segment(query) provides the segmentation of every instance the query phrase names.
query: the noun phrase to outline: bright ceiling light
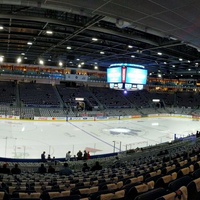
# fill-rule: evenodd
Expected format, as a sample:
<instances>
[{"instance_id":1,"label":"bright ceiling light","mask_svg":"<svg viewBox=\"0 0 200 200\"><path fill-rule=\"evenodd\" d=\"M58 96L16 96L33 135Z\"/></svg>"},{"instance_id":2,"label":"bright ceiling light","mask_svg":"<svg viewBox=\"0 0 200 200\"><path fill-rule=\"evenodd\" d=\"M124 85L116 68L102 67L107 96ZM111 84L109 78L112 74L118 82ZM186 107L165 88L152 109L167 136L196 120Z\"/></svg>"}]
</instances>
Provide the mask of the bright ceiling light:
<instances>
[{"instance_id":1,"label":"bright ceiling light","mask_svg":"<svg viewBox=\"0 0 200 200\"><path fill-rule=\"evenodd\" d=\"M179 61L183 61L183 59L181 58L179 58Z\"/></svg>"},{"instance_id":2,"label":"bright ceiling light","mask_svg":"<svg viewBox=\"0 0 200 200\"><path fill-rule=\"evenodd\" d=\"M63 66L63 64L60 60L59 65L59 66Z\"/></svg>"},{"instance_id":3,"label":"bright ceiling light","mask_svg":"<svg viewBox=\"0 0 200 200\"><path fill-rule=\"evenodd\" d=\"M92 38L92 41L98 41L98 39L96 38Z\"/></svg>"},{"instance_id":4,"label":"bright ceiling light","mask_svg":"<svg viewBox=\"0 0 200 200\"><path fill-rule=\"evenodd\" d=\"M24 56L25 54L26 53L22 53L20 54Z\"/></svg>"},{"instance_id":5,"label":"bright ceiling light","mask_svg":"<svg viewBox=\"0 0 200 200\"><path fill-rule=\"evenodd\" d=\"M94 69L98 69L98 66L94 66Z\"/></svg>"},{"instance_id":6,"label":"bright ceiling light","mask_svg":"<svg viewBox=\"0 0 200 200\"><path fill-rule=\"evenodd\" d=\"M24 57L24 59L29 59L26 57Z\"/></svg>"},{"instance_id":7,"label":"bright ceiling light","mask_svg":"<svg viewBox=\"0 0 200 200\"><path fill-rule=\"evenodd\" d=\"M48 31L47 29L46 34L52 35L53 33L53 31L49 30Z\"/></svg>"},{"instance_id":8,"label":"bright ceiling light","mask_svg":"<svg viewBox=\"0 0 200 200\"><path fill-rule=\"evenodd\" d=\"M191 71L190 67L188 70L189 71Z\"/></svg>"},{"instance_id":9,"label":"bright ceiling light","mask_svg":"<svg viewBox=\"0 0 200 200\"><path fill-rule=\"evenodd\" d=\"M34 43L30 42L27 42L27 45L32 45Z\"/></svg>"},{"instance_id":10,"label":"bright ceiling light","mask_svg":"<svg viewBox=\"0 0 200 200\"><path fill-rule=\"evenodd\" d=\"M164 64L167 64L167 62L164 62Z\"/></svg>"},{"instance_id":11,"label":"bright ceiling light","mask_svg":"<svg viewBox=\"0 0 200 200\"><path fill-rule=\"evenodd\" d=\"M79 64L78 67L81 68L81 64Z\"/></svg>"},{"instance_id":12,"label":"bright ceiling light","mask_svg":"<svg viewBox=\"0 0 200 200\"><path fill-rule=\"evenodd\" d=\"M188 64L189 63L192 61L188 60Z\"/></svg>"},{"instance_id":13,"label":"bright ceiling light","mask_svg":"<svg viewBox=\"0 0 200 200\"><path fill-rule=\"evenodd\" d=\"M128 48L133 48L133 46L132 45L128 45Z\"/></svg>"},{"instance_id":14,"label":"bright ceiling light","mask_svg":"<svg viewBox=\"0 0 200 200\"><path fill-rule=\"evenodd\" d=\"M162 53L160 52L156 53L159 55L162 55Z\"/></svg>"},{"instance_id":15,"label":"bright ceiling light","mask_svg":"<svg viewBox=\"0 0 200 200\"><path fill-rule=\"evenodd\" d=\"M75 60L79 61L81 59L78 58Z\"/></svg>"},{"instance_id":16,"label":"bright ceiling light","mask_svg":"<svg viewBox=\"0 0 200 200\"><path fill-rule=\"evenodd\" d=\"M4 28L4 27L0 25L0 30L3 30Z\"/></svg>"},{"instance_id":17,"label":"bright ceiling light","mask_svg":"<svg viewBox=\"0 0 200 200\"><path fill-rule=\"evenodd\" d=\"M17 63L21 63L22 61L21 57L18 57L17 59Z\"/></svg>"},{"instance_id":18,"label":"bright ceiling light","mask_svg":"<svg viewBox=\"0 0 200 200\"><path fill-rule=\"evenodd\" d=\"M69 46L67 46L67 49L69 50L73 49Z\"/></svg>"},{"instance_id":19,"label":"bright ceiling light","mask_svg":"<svg viewBox=\"0 0 200 200\"><path fill-rule=\"evenodd\" d=\"M3 56L0 56L0 62L3 62L4 58Z\"/></svg>"},{"instance_id":20,"label":"bright ceiling light","mask_svg":"<svg viewBox=\"0 0 200 200\"><path fill-rule=\"evenodd\" d=\"M44 63L44 61L40 59L39 62L40 65L43 65Z\"/></svg>"},{"instance_id":21,"label":"bright ceiling light","mask_svg":"<svg viewBox=\"0 0 200 200\"><path fill-rule=\"evenodd\" d=\"M100 53L101 54L105 54L102 50Z\"/></svg>"},{"instance_id":22,"label":"bright ceiling light","mask_svg":"<svg viewBox=\"0 0 200 200\"><path fill-rule=\"evenodd\" d=\"M175 65L172 65L173 68L175 68Z\"/></svg>"},{"instance_id":23,"label":"bright ceiling light","mask_svg":"<svg viewBox=\"0 0 200 200\"><path fill-rule=\"evenodd\" d=\"M135 55L131 55L132 58L135 58Z\"/></svg>"},{"instance_id":24,"label":"bright ceiling light","mask_svg":"<svg viewBox=\"0 0 200 200\"><path fill-rule=\"evenodd\" d=\"M81 65L84 65L86 63L82 62Z\"/></svg>"},{"instance_id":25,"label":"bright ceiling light","mask_svg":"<svg viewBox=\"0 0 200 200\"><path fill-rule=\"evenodd\" d=\"M51 62L51 59L48 59L49 62Z\"/></svg>"}]
</instances>

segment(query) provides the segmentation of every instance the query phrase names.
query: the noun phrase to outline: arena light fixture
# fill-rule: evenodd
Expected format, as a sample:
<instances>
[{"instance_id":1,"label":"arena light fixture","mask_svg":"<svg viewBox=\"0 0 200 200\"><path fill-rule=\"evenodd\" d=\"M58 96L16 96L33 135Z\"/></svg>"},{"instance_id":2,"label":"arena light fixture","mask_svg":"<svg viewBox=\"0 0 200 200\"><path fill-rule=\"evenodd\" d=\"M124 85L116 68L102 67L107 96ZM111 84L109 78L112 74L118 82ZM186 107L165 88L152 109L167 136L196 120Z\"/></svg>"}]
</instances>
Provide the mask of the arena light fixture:
<instances>
[{"instance_id":1,"label":"arena light fixture","mask_svg":"<svg viewBox=\"0 0 200 200\"><path fill-rule=\"evenodd\" d=\"M131 55L131 58L135 58L135 55Z\"/></svg>"},{"instance_id":2,"label":"arena light fixture","mask_svg":"<svg viewBox=\"0 0 200 200\"><path fill-rule=\"evenodd\" d=\"M0 30L3 30L4 28L1 24L0 26Z\"/></svg>"},{"instance_id":3,"label":"arena light fixture","mask_svg":"<svg viewBox=\"0 0 200 200\"><path fill-rule=\"evenodd\" d=\"M78 67L81 68L81 64L78 64Z\"/></svg>"},{"instance_id":4,"label":"arena light fixture","mask_svg":"<svg viewBox=\"0 0 200 200\"><path fill-rule=\"evenodd\" d=\"M96 38L92 38L92 41L98 41L98 39Z\"/></svg>"},{"instance_id":5,"label":"arena light fixture","mask_svg":"<svg viewBox=\"0 0 200 200\"><path fill-rule=\"evenodd\" d=\"M98 66L94 66L94 69L98 69Z\"/></svg>"},{"instance_id":6,"label":"arena light fixture","mask_svg":"<svg viewBox=\"0 0 200 200\"><path fill-rule=\"evenodd\" d=\"M26 57L24 57L24 59L29 59Z\"/></svg>"},{"instance_id":7,"label":"arena light fixture","mask_svg":"<svg viewBox=\"0 0 200 200\"><path fill-rule=\"evenodd\" d=\"M50 30L46 30L46 34L51 35L53 34L53 31Z\"/></svg>"},{"instance_id":8,"label":"arena light fixture","mask_svg":"<svg viewBox=\"0 0 200 200\"><path fill-rule=\"evenodd\" d=\"M105 52L101 51L100 54L105 54Z\"/></svg>"},{"instance_id":9,"label":"arena light fixture","mask_svg":"<svg viewBox=\"0 0 200 200\"><path fill-rule=\"evenodd\" d=\"M152 102L160 102L160 99L152 99Z\"/></svg>"},{"instance_id":10,"label":"arena light fixture","mask_svg":"<svg viewBox=\"0 0 200 200\"><path fill-rule=\"evenodd\" d=\"M73 48L70 46L65 47L69 50L71 50Z\"/></svg>"},{"instance_id":11,"label":"arena light fixture","mask_svg":"<svg viewBox=\"0 0 200 200\"><path fill-rule=\"evenodd\" d=\"M27 42L27 45L32 45L34 43L30 42Z\"/></svg>"},{"instance_id":12,"label":"arena light fixture","mask_svg":"<svg viewBox=\"0 0 200 200\"><path fill-rule=\"evenodd\" d=\"M162 53L160 52L156 53L159 55L162 55Z\"/></svg>"},{"instance_id":13,"label":"arena light fixture","mask_svg":"<svg viewBox=\"0 0 200 200\"><path fill-rule=\"evenodd\" d=\"M124 90L124 94L127 94L127 90Z\"/></svg>"},{"instance_id":14,"label":"arena light fixture","mask_svg":"<svg viewBox=\"0 0 200 200\"><path fill-rule=\"evenodd\" d=\"M22 62L22 60L20 56L19 58L18 56L17 61L18 64Z\"/></svg>"},{"instance_id":15,"label":"arena light fixture","mask_svg":"<svg viewBox=\"0 0 200 200\"><path fill-rule=\"evenodd\" d=\"M63 64L60 60L59 65L60 67L64 65Z\"/></svg>"},{"instance_id":16,"label":"arena light fixture","mask_svg":"<svg viewBox=\"0 0 200 200\"><path fill-rule=\"evenodd\" d=\"M183 61L183 59L181 58L179 58L179 61Z\"/></svg>"},{"instance_id":17,"label":"arena light fixture","mask_svg":"<svg viewBox=\"0 0 200 200\"><path fill-rule=\"evenodd\" d=\"M3 62L4 58L3 56L0 56L0 62Z\"/></svg>"},{"instance_id":18,"label":"arena light fixture","mask_svg":"<svg viewBox=\"0 0 200 200\"><path fill-rule=\"evenodd\" d=\"M128 45L128 48L133 48L133 46L132 45Z\"/></svg>"},{"instance_id":19,"label":"arena light fixture","mask_svg":"<svg viewBox=\"0 0 200 200\"><path fill-rule=\"evenodd\" d=\"M44 63L44 62L41 58L39 61L40 66L41 65L45 64Z\"/></svg>"}]
</instances>

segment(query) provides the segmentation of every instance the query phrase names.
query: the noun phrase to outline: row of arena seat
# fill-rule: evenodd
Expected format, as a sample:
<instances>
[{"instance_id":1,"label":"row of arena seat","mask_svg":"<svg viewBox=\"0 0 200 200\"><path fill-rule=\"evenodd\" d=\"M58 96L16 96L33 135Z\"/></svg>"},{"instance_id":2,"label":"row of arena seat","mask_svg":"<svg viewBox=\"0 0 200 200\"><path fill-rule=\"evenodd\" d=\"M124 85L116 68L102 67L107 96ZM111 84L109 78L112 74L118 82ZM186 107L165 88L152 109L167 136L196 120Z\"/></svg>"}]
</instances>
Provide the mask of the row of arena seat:
<instances>
[{"instance_id":1,"label":"row of arena seat","mask_svg":"<svg viewBox=\"0 0 200 200\"><path fill-rule=\"evenodd\" d=\"M22 193L26 196L32 193L40 193L41 196L45 190L51 198L59 198L63 195L62 192L67 190L69 195L79 195L79 197L93 199L101 199L101 195L109 199L117 198L119 197L123 199L133 199L133 197L140 199L138 195L142 195L143 197L150 193L154 196L160 193L161 190L164 194L177 192L181 186L186 186L193 181L195 184L194 173L196 177L199 167L199 156L192 155L189 160L184 160L184 152L174 159L163 163L161 158L155 162L149 161L148 163L144 163L139 166L132 165L118 168L104 170L96 172L89 172L85 174L78 172L75 176L69 177L54 175L24 174L15 176L9 175L2 175L2 188L6 189L11 198L16 198L16 194L24 195ZM161 178L166 185L162 185L162 189L158 183ZM199 150L196 150L195 154L199 155ZM189 194L189 189L187 187L188 192Z\"/></svg>"},{"instance_id":2,"label":"row of arena seat","mask_svg":"<svg viewBox=\"0 0 200 200\"><path fill-rule=\"evenodd\" d=\"M92 108L98 107L102 106L107 109L110 108L129 108L133 107L142 108L150 108L154 107L152 103L152 99L160 99L162 104L165 104L166 107L176 106L179 107L183 107L198 108L199 104L199 94L191 92L160 93L156 92L149 92L146 90L130 92L125 95L120 91L112 90L108 88L94 87L68 87L64 84L57 85L56 87L50 84L28 83L21 83L1 81L0 84L0 90L3 94L0 98L0 104L9 104L15 105L19 104L17 101L18 96L21 103L26 106L39 106L55 107L59 108L61 103L69 103L72 107L76 105L75 97L83 97Z\"/></svg>"}]
</instances>

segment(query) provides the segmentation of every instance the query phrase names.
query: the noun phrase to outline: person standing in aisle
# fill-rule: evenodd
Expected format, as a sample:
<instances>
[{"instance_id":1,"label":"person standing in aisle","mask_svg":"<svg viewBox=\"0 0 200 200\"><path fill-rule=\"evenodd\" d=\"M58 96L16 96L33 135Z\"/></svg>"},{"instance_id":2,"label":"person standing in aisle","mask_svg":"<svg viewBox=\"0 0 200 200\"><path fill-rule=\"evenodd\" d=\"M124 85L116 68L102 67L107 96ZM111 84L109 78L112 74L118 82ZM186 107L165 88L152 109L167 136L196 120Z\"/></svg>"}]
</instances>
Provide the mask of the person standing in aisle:
<instances>
[{"instance_id":1,"label":"person standing in aisle","mask_svg":"<svg viewBox=\"0 0 200 200\"><path fill-rule=\"evenodd\" d=\"M70 161L71 155L71 151L68 151L66 154L65 160L68 161Z\"/></svg>"},{"instance_id":2,"label":"person standing in aisle","mask_svg":"<svg viewBox=\"0 0 200 200\"><path fill-rule=\"evenodd\" d=\"M41 160L42 162L46 162L45 151L43 151L43 153L41 155Z\"/></svg>"}]
</instances>

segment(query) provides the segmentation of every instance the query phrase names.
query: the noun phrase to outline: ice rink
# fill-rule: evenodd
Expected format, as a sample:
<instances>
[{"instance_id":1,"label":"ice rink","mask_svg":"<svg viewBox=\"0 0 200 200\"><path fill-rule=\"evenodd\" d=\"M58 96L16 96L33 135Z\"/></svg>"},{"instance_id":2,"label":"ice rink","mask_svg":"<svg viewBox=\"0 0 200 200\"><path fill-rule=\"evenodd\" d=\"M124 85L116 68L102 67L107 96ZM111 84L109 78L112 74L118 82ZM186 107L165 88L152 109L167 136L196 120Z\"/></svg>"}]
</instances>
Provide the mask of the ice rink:
<instances>
[{"instance_id":1,"label":"ice rink","mask_svg":"<svg viewBox=\"0 0 200 200\"><path fill-rule=\"evenodd\" d=\"M143 118L127 120L105 121L70 122L46 122L22 121L0 120L0 157L19 158L40 158L40 154L44 151L48 154L57 158L65 157L66 152L71 151L73 156L79 150L83 151L87 148L91 153L93 155L122 151L133 148L142 147L172 140L175 134L179 137L194 133L198 130L200 130L200 122L196 121L192 121L192 119L163 117L161 118Z\"/></svg>"}]
</instances>

